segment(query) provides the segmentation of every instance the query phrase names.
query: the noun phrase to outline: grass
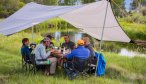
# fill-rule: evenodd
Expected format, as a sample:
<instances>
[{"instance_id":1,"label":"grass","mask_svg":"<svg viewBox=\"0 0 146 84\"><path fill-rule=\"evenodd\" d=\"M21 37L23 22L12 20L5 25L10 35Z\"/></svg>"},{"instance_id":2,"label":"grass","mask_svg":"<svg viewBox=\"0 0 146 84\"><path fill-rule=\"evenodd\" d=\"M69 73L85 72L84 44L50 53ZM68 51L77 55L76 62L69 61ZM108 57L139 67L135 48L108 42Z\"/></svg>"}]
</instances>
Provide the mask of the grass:
<instances>
[{"instance_id":1,"label":"grass","mask_svg":"<svg viewBox=\"0 0 146 84\"><path fill-rule=\"evenodd\" d=\"M146 40L145 37L146 39L146 24L130 23L126 22L122 19L119 20L119 21L121 25L125 31L132 40Z\"/></svg>"},{"instance_id":2,"label":"grass","mask_svg":"<svg viewBox=\"0 0 146 84\"><path fill-rule=\"evenodd\" d=\"M101 84L146 84L146 58L138 57L128 58L130 57L119 56L118 54L107 52L103 52L104 55L107 63L105 76L99 77L94 77L94 75L88 78L81 78L74 80L68 80L68 78L64 75L62 70L61 69L57 69L57 73L56 75L52 77L49 77L45 76L42 72L38 72L35 76L31 73L27 72L23 72L23 70L21 68L21 54L20 56L21 40L22 38L26 37L30 39L30 42L32 42L31 37L31 29L29 29L24 31L23 31L8 37L1 35L0 36L1 39L0 44L0 84L98 84L96 83ZM127 33L130 38L136 40L140 39L141 40L145 40L145 36L146 30L145 28L146 26L145 24L127 23L122 20L120 20L120 23L124 29ZM42 38L41 29L42 29L46 30L44 32L46 32L48 27L48 22L49 21L45 22L36 26L35 27L35 31L37 32L35 35L35 39L34 39L36 43L39 43ZM56 25L52 28L57 28L53 30L51 29L53 31L48 31L49 33L52 32L56 31L56 29L58 30L60 29L56 26L61 23L66 24L66 26L64 25L61 27L60 31L62 31L61 29L65 30L66 31L68 27L73 27L67 24L63 21L59 19L54 19L49 22L54 25ZM117 47L117 44L110 46L115 48L116 45ZM72 31L72 28L71 30L68 31ZM134 46L133 44L131 47ZM135 48L137 47L132 47Z\"/></svg>"},{"instance_id":3,"label":"grass","mask_svg":"<svg viewBox=\"0 0 146 84\"><path fill-rule=\"evenodd\" d=\"M122 27L128 35L132 40L146 40L145 37L146 39L146 24L142 24L134 23L126 22L125 19L118 19L119 22ZM75 27L61 19L57 18L56 18L46 21L45 22L38 25L36 25L40 28L45 28L43 29L48 28L48 23L54 25L50 32L52 32L56 31L56 30L64 32L63 31L67 32L65 31L73 31L77 30L77 31L79 30L75 29Z\"/></svg>"},{"instance_id":4,"label":"grass","mask_svg":"<svg viewBox=\"0 0 146 84\"><path fill-rule=\"evenodd\" d=\"M56 75L52 77L48 77L46 76L41 72L39 72L35 75L34 75L30 72L23 72L23 70L21 68L21 57L20 53L21 43L21 39L24 37L29 37L27 38L31 39L31 34L23 32L21 32L14 35L8 37L4 36L1 35L0 38L2 38L0 42L0 84L78 84L98 84L96 83L103 84L145 84L146 82L146 59L141 57L136 57L132 58L120 56L119 55L114 53L104 52L105 58L107 63L106 72L105 76L99 77L94 77L94 75L88 78L81 78L74 80L68 80L68 78L64 75L62 70L60 69L57 70L57 74ZM35 42L42 38L40 35L35 35Z\"/></svg>"},{"instance_id":5,"label":"grass","mask_svg":"<svg viewBox=\"0 0 146 84\"><path fill-rule=\"evenodd\" d=\"M87 83L93 84L97 83L102 84L121 84L125 83L130 84L128 83L142 84L146 83L146 78L145 80L146 74L146 69L145 65L146 63L146 59L140 58L141 57L131 58L119 56L116 54L104 52L106 53L104 53L106 61L107 61L106 75L102 77L96 77L92 76L88 78L81 78L76 80L70 81L72 80L68 80L68 78L63 75L61 70L58 70L57 75L56 75L53 77L48 77L42 74L44 73L40 72L39 72L35 75L31 74L33 73L23 72L21 69L21 56L16 54L10 53L7 51L2 51L4 50L0 51L0 62L1 60L0 69L0 83L3 84L41 84L77 84L75 83L82 84L89 84Z\"/></svg>"},{"instance_id":6,"label":"grass","mask_svg":"<svg viewBox=\"0 0 146 84\"><path fill-rule=\"evenodd\" d=\"M106 72L105 76L101 77L96 77L92 76L88 78L82 78L71 81L61 73L64 73L60 70L59 69L56 75L52 77L48 77L42 74L44 73L40 72L39 72L35 75L34 75L30 72L23 72L23 70L21 70L21 56L16 54L10 53L7 51L0 50L0 62L1 60L0 69L0 84L38 84L77 84L75 83L82 84L97 84L95 83L104 84L121 84L125 83L130 84L130 83L135 84L145 84L146 82L146 68L145 63L146 65L146 59L140 58L141 57L131 58L119 56L116 54L104 52L106 53L104 53L107 64Z\"/></svg>"}]
</instances>

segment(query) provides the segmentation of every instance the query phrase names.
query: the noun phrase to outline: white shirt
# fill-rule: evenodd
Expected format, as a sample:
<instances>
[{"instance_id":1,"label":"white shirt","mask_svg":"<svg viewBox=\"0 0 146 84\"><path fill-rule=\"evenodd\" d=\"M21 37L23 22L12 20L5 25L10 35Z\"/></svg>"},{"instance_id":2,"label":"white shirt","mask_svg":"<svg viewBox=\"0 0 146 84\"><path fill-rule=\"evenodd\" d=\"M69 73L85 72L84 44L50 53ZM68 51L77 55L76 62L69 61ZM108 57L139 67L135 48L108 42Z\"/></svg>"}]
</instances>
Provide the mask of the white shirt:
<instances>
[{"instance_id":1,"label":"white shirt","mask_svg":"<svg viewBox=\"0 0 146 84\"><path fill-rule=\"evenodd\" d=\"M50 52L48 51L46 54L46 49L44 45L42 43L38 45L37 45L34 51L35 55L35 58L36 60L41 59L47 59L48 56L50 56Z\"/></svg>"}]
</instances>

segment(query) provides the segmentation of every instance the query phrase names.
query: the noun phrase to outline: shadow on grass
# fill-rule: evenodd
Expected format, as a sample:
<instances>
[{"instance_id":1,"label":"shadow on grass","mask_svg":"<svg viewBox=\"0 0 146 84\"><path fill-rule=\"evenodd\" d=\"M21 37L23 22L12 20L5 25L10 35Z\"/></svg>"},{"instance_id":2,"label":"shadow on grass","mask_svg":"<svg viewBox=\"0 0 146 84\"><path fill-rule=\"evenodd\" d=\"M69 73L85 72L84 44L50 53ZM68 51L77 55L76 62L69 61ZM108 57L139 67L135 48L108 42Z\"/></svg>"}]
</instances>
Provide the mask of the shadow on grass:
<instances>
[{"instance_id":1,"label":"shadow on grass","mask_svg":"<svg viewBox=\"0 0 146 84\"><path fill-rule=\"evenodd\" d=\"M145 84L146 82L145 77L142 75L134 73L129 72L121 67L114 65L110 65L110 66L106 68L106 72L105 75L106 73L105 77L107 78L119 80L126 83L128 82L134 84L132 83L137 84Z\"/></svg>"}]
</instances>

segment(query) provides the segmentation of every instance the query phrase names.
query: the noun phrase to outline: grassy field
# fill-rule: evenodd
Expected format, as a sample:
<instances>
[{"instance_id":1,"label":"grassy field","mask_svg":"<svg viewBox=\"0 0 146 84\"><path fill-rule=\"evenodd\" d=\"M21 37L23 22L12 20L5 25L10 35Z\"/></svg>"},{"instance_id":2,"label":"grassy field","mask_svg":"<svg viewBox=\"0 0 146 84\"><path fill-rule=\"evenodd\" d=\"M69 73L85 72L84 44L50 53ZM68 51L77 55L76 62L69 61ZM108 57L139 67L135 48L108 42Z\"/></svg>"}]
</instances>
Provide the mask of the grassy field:
<instances>
[{"instance_id":1,"label":"grassy field","mask_svg":"<svg viewBox=\"0 0 146 84\"><path fill-rule=\"evenodd\" d=\"M125 23L124 19L119 19L120 24L128 35L132 40L146 40L146 24L130 23L126 22Z\"/></svg>"},{"instance_id":2,"label":"grassy field","mask_svg":"<svg viewBox=\"0 0 146 84\"><path fill-rule=\"evenodd\" d=\"M21 44L21 40L23 37L27 37L31 39L31 34L23 32L7 37L1 35L0 38L2 38L0 42L0 84L90 84L88 83L93 84L145 84L146 82L146 60L145 58L137 57L132 58L120 56L116 54L107 52L104 52L105 58L107 63L106 72L105 76L99 77L94 77L94 75L88 78L81 78L73 80L68 80L68 78L64 75L62 70L60 69L57 70L57 74L55 76L51 77L46 76L41 72L39 72L35 75L34 75L30 72L24 72L21 68L21 57L20 52ZM36 42L42 38L40 35L35 35L36 38L35 41Z\"/></svg>"},{"instance_id":3,"label":"grassy field","mask_svg":"<svg viewBox=\"0 0 146 84\"><path fill-rule=\"evenodd\" d=\"M46 76L41 72L39 72L35 75L34 75L30 72L23 72L23 70L21 68L21 57L20 55L1 50L0 53L0 62L1 60L0 67L0 84L78 84L97 84L95 83L104 84L124 84L122 83L129 84L145 84L146 82L146 63L146 59L138 57L132 58L125 57L119 56L115 54L111 53L104 53L107 63L106 72L105 76L101 77L96 77L92 76L88 78L82 78L71 81L72 80L68 80L68 78L63 75L63 71L59 69L56 71L58 71L56 75L52 77L48 77Z\"/></svg>"},{"instance_id":4,"label":"grassy field","mask_svg":"<svg viewBox=\"0 0 146 84\"><path fill-rule=\"evenodd\" d=\"M34 75L30 72L24 72L21 68L21 57L20 53L21 43L21 39L25 37L29 38L31 43L31 29L24 31L21 32L8 37L0 35L1 40L0 43L0 84L146 84L146 59L141 57L136 57L130 58L125 56L119 56L118 54L107 52L103 52L104 55L107 63L105 76L99 77L90 76L89 78L81 78L74 80L68 80L68 78L64 75L62 70L61 69L57 69L57 73L55 76L51 77L46 76L41 72L39 72L35 75ZM145 24L127 23L120 20L120 23L130 38L134 40L145 40L146 28L145 29L146 25ZM57 24L60 24L60 22L63 24L67 24L61 21L63 20L57 19L57 23L56 20L56 19L50 21L50 23L55 25L54 28L58 29ZM35 33L35 42L38 43L39 43L42 38L41 33L37 33L36 35ZM36 28L38 27L43 28L48 27L48 23L46 21L45 23L39 24ZM40 30L38 29L34 30L40 32ZM69 26L65 26L63 28L67 27ZM52 30L55 31L57 30ZM30 30L30 34L29 32Z\"/></svg>"}]
</instances>

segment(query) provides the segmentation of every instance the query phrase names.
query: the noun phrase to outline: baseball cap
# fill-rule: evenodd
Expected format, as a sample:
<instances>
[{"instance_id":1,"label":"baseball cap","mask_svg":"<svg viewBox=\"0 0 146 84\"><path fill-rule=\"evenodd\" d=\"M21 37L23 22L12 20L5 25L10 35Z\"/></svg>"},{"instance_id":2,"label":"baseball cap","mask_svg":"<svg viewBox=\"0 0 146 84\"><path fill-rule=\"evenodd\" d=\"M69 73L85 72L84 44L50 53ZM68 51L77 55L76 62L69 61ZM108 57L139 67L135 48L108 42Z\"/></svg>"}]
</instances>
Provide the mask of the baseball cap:
<instances>
[{"instance_id":1,"label":"baseball cap","mask_svg":"<svg viewBox=\"0 0 146 84\"><path fill-rule=\"evenodd\" d=\"M78 45L84 45L84 41L81 39L80 38L77 42Z\"/></svg>"}]
</instances>

